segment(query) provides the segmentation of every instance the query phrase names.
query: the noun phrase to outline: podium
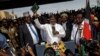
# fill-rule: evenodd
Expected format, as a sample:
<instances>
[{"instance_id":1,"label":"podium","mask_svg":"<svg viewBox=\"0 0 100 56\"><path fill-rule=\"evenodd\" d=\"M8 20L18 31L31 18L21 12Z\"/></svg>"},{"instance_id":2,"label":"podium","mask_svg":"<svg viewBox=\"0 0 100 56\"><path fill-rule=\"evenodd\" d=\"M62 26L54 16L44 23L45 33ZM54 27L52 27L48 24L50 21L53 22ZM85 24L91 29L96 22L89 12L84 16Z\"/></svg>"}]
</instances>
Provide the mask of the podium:
<instances>
[{"instance_id":1,"label":"podium","mask_svg":"<svg viewBox=\"0 0 100 56\"><path fill-rule=\"evenodd\" d=\"M36 48L37 56L43 56L44 52L46 48L45 49L45 45L36 45ZM70 49L74 54L75 52L75 43L73 41L69 41L67 42L63 42L65 43L65 47L68 49Z\"/></svg>"}]
</instances>

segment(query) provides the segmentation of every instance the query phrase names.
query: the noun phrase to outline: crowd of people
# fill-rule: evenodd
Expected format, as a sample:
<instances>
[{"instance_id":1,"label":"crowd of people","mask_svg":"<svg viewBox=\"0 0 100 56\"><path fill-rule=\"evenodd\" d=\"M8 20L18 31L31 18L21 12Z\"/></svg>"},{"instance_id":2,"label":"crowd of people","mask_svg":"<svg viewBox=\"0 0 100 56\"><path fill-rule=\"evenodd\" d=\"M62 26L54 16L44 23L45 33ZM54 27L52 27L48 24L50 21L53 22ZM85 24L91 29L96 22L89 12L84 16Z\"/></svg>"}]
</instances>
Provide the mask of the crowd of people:
<instances>
[{"instance_id":1,"label":"crowd of people","mask_svg":"<svg viewBox=\"0 0 100 56\"><path fill-rule=\"evenodd\" d=\"M77 47L77 50L78 50L79 46L80 46L84 45L85 47L85 52L88 53L88 56L100 56L100 42L99 44L100 40L100 7L94 7L90 9L90 15L89 19L87 18L86 17L86 10L83 8L76 11L74 10L65 11L58 13L59 12L55 13L44 13L40 15L36 14L38 13L33 13L33 14L32 18L30 14L28 13L30 12L26 12L26 14L22 15L24 16L16 19L4 19L1 21L0 22L0 36L1 34L0 39L0 56L2 55L3 56L26 56L24 55L29 56L29 55L32 56L37 56L36 49L35 45L37 44L41 44L41 42L45 42L51 44L56 43L54 42L59 43L60 43L60 41L66 42L69 41L74 41ZM92 36L87 36L89 37L85 39L83 32L83 25L82 25L85 20L89 20L89 24L91 29L91 34L89 34ZM7 40L2 40L2 38L6 39ZM1 45L5 44L5 46L3 46ZM63 54L60 56L64 56ZM88 32L87 35L89 35L88 33L90 32ZM6 43L2 42L5 41ZM78 52L79 54L80 52L78 51ZM81 55L80 55L78 56L83 56ZM1 36L4 35L3 37ZM6 51L8 52L5 52ZM77 51L76 52L77 53Z\"/></svg>"}]
</instances>

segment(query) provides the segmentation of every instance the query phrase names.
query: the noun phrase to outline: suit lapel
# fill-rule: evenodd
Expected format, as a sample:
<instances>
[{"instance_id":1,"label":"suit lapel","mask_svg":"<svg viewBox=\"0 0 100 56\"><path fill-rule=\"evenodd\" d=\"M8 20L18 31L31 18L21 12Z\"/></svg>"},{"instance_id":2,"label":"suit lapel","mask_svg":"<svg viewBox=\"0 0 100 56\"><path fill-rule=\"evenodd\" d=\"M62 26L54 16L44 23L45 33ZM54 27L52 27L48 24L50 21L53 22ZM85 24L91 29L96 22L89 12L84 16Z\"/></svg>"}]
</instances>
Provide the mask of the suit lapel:
<instances>
[{"instance_id":1,"label":"suit lapel","mask_svg":"<svg viewBox=\"0 0 100 56\"><path fill-rule=\"evenodd\" d=\"M24 32L30 35L31 37L31 35L28 28L26 24L24 24Z\"/></svg>"}]
</instances>

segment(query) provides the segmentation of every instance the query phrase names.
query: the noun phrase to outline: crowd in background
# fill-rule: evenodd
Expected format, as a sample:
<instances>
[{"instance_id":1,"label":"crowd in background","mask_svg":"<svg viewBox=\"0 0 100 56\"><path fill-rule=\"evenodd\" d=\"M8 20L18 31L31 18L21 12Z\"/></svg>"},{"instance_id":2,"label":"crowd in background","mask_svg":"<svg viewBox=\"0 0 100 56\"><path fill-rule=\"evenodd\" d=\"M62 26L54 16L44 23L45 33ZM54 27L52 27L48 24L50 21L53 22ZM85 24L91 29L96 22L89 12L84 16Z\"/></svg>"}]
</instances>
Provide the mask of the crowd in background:
<instances>
[{"instance_id":1,"label":"crowd in background","mask_svg":"<svg viewBox=\"0 0 100 56\"><path fill-rule=\"evenodd\" d=\"M23 25L25 21L24 17L22 17L18 18L13 20L14 19L4 19L1 21L0 22L0 32L6 36L7 40L8 44L9 42L10 48L11 46L13 50L18 51L19 51L20 47L20 40L21 42L19 35L19 27L22 23ZM67 25L67 29L70 29L65 31L67 32L66 35L66 40L65 38L61 40L66 41L70 41L71 40L70 37L71 39L72 24L77 22L76 19L78 16L76 15L80 14L84 16L81 17L84 18L86 17L86 10L83 8L76 11L74 10L65 11L58 13L59 12L55 13L44 13L39 16L39 20L41 24L49 23L49 17L50 15L54 15L57 21L57 23L61 24L61 26L63 22L67 20L67 22L69 22ZM96 40L92 43L91 44L91 48L92 46L93 45L97 45L92 47L93 51L95 48L97 50L99 48L99 51L98 51L100 54L100 45L99 41L100 43L100 7L93 7L92 9L91 7L90 14L91 23L93 30L92 28L93 36L93 40ZM45 40L41 37L43 37L40 30L39 31L39 35L41 38L40 42L44 41ZM68 18L64 20L64 19L61 18ZM16 54L17 54L17 52L13 52ZM98 44L99 46L99 47L97 47Z\"/></svg>"}]
</instances>

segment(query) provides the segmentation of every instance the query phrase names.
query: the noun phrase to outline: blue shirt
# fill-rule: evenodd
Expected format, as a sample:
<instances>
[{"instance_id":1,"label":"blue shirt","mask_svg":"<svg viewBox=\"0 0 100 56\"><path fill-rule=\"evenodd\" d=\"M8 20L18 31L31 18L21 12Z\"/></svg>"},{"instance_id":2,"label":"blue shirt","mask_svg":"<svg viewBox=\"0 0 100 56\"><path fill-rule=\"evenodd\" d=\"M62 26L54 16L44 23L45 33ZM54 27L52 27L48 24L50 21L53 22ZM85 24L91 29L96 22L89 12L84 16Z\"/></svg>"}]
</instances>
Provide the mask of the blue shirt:
<instances>
[{"instance_id":1,"label":"blue shirt","mask_svg":"<svg viewBox=\"0 0 100 56\"><path fill-rule=\"evenodd\" d=\"M6 42L6 37L2 34L0 32L0 48L4 48L8 47L7 40Z\"/></svg>"}]
</instances>

